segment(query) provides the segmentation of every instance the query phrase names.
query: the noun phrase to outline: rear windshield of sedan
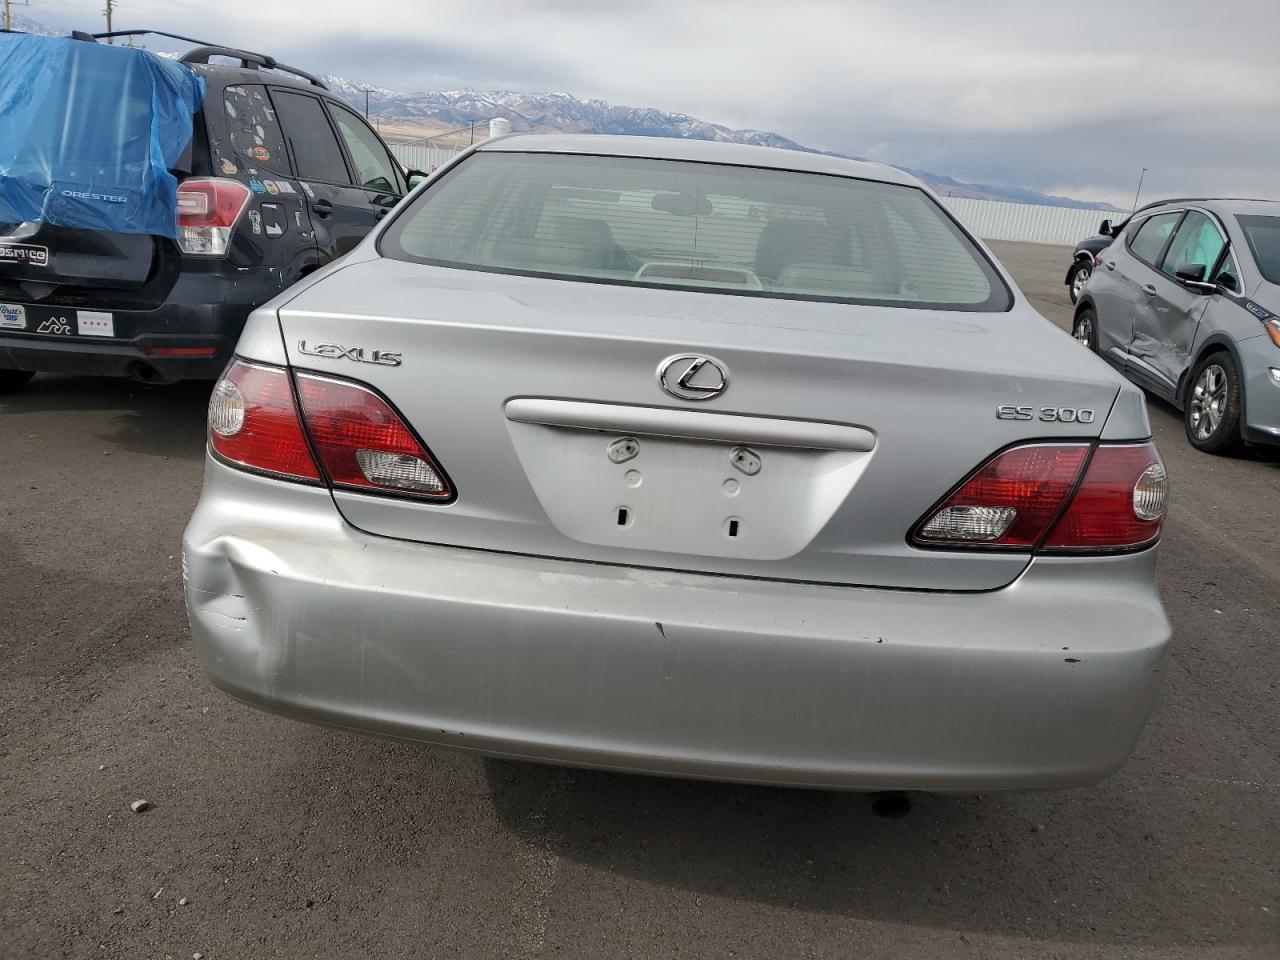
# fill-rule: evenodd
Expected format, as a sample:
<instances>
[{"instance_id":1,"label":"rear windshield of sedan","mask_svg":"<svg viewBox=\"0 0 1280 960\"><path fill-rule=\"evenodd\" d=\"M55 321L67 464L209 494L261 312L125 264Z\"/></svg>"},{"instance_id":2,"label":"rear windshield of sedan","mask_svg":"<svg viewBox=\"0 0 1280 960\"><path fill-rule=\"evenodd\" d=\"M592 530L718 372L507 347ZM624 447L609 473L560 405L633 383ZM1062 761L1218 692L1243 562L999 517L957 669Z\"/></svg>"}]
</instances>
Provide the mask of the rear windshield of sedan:
<instances>
[{"instance_id":1,"label":"rear windshield of sedan","mask_svg":"<svg viewBox=\"0 0 1280 960\"><path fill-rule=\"evenodd\" d=\"M1274 284L1280 284L1280 217L1256 215L1238 215L1237 217L1259 269L1265 279Z\"/></svg>"},{"instance_id":2,"label":"rear windshield of sedan","mask_svg":"<svg viewBox=\"0 0 1280 960\"><path fill-rule=\"evenodd\" d=\"M1011 304L1010 293L985 257L926 193L914 187L826 175L693 162L565 154L477 152L442 175L401 212L380 241L383 256L449 267L605 283L770 297L980 311L1005 311Z\"/></svg>"}]
</instances>

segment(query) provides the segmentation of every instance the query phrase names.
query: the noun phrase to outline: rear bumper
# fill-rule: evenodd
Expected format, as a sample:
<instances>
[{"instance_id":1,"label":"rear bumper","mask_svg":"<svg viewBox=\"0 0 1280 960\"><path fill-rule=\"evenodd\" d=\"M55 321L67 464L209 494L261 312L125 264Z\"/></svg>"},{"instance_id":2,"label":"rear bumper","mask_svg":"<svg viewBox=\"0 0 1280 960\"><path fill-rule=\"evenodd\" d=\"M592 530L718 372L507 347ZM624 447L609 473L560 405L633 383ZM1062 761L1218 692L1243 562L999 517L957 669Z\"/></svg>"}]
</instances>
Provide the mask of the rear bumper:
<instances>
[{"instance_id":1,"label":"rear bumper","mask_svg":"<svg viewBox=\"0 0 1280 960\"><path fill-rule=\"evenodd\" d=\"M100 301L86 302L82 296L74 307L24 303L30 312L54 310L73 332L77 329L76 316L80 310L112 313L114 336L80 336L76 334L39 333L34 321L27 330L0 329L0 368L87 375L130 376L167 382L185 379L215 379L228 362L250 311L280 291L277 274L264 268L238 269L219 264L217 269L181 273L161 305L145 309L122 308L113 302L113 291L103 289ZM206 355L191 356L193 350Z\"/></svg>"},{"instance_id":2,"label":"rear bumper","mask_svg":"<svg viewBox=\"0 0 1280 960\"><path fill-rule=\"evenodd\" d=\"M52 340L45 338L16 336L0 333L0 368L94 376L120 376L158 382L172 382L188 379L216 379L232 354L237 337L189 337L181 336L149 337L139 341ZM157 347L166 350L195 348L213 351L209 356L187 356L157 355L151 351Z\"/></svg>"},{"instance_id":3,"label":"rear bumper","mask_svg":"<svg viewBox=\"0 0 1280 960\"><path fill-rule=\"evenodd\" d=\"M978 790L1069 785L1102 778L1126 761L1155 700L1171 632L1154 587L1154 551L1124 558L1036 561L1014 585L986 594L935 594L783 583L549 560L403 542L363 534L342 522L327 492L244 474L211 461L202 498L184 536L185 597L203 669L218 687L253 704L307 720L505 756L620 770L790 785L874 789Z\"/></svg>"}]
</instances>

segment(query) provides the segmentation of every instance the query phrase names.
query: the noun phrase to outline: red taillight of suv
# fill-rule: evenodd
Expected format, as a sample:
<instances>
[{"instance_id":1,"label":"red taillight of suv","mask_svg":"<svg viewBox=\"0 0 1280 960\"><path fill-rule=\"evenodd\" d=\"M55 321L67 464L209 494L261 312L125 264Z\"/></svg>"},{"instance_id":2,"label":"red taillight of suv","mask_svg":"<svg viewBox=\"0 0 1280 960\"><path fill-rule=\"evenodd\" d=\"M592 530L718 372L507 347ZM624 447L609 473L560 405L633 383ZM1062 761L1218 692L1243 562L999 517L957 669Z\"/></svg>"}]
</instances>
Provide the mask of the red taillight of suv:
<instances>
[{"instance_id":1,"label":"red taillight of suv","mask_svg":"<svg viewBox=\"0 0 1280 960\"><path fill-rule=\"evenodd\" d=\"M199 178L186 180L179 185L177 193L177 237L179 246L185 254L200 256L225 256L229 248L232 231L248 204L251 194L249 188L238 181L224 178Z\"/></svg>"},{"instance_id":2,"label":"red taillight of suv","mask_svg":"<svg viewBox=\"0 0 1280 960\"><path fill-rule=\"evenodd\" d=\"M453 490L447 476L421 442L387 402L371 388L349 381L306 373L296 374L296 392L286 369L236 359L214 388L209 410L209 443L216 456L233 465L283 478L313 483L327 481L331 486L367 492L440 501L452 500Z\"/></svg>"},{"instance_id":3,"label":"red taillight of suv","mask_svg":"<svg viewBox=\"0 0 1280 960\"><path fill-rule=\"evenodd\" d=\"M1157 541L1167 504L1168 486L1165 470L1151 442L1128 444L1046 443L1021 445L1004 451L985 463L916 526L910 540L920 546L1032 549L1043 551L1113 551L1143 548Z\"/></svg>"}]
</instances>

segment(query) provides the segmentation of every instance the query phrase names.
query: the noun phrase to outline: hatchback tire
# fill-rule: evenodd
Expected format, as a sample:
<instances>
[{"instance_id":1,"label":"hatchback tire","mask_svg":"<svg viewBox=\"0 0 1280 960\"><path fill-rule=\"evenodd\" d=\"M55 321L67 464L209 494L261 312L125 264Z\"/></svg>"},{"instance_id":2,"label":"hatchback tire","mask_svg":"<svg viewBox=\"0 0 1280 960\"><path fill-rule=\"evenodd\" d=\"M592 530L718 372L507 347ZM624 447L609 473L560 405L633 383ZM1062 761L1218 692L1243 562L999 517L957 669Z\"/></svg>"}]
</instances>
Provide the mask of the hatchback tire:
<instances>
[{"instance_id":1,"label":"hatchback tire","mask_svg":"<svg viewBox=\"0 0 1280 960\"><path fill-rule=\"evenodd\" d=\"M1081 260L1069 271L1068 286L1070 299L1072 304L1077 304L1085 284L1091 275L1092 267L1088 261Z\"/></svg>"},{"instance_id":2,"label":"hatchback tire","mask_svg":"<svg viewBox=\"0 0 1280 960\"><path fill-rule=\"evenodd\" d=\"M0 369L0 393L16 392L25 386L35 374L31 371L11 370Z\"/></svg>"},{"instance_id":3,"label":"hatchback tire","mask_svg":"<svg viewBox=\"0 0 1280 960\"><path fill-rule=\"evenodd\" d=\"M1076 341L1094 353L1098 353L1097 323L1095 311L1090 307L1086 307L1077 313L1073 326L1072 335Z\"/></svg>"},{"instance_id":4,"label":"hatchback tire","mask_svg":"<svg viewBox=\"0 0 1280 960\"><path fill-rule=\"evenodd\" d=\"M1231 355L1225 351L1208 355L1193 369L1184 414L1184 423L1187 437L1192 446L1204 452L1221 455L1230 454L1241 447L1240 420L1242 405L1242 387L1237 367Z\"/></svg>"}]
</instances>

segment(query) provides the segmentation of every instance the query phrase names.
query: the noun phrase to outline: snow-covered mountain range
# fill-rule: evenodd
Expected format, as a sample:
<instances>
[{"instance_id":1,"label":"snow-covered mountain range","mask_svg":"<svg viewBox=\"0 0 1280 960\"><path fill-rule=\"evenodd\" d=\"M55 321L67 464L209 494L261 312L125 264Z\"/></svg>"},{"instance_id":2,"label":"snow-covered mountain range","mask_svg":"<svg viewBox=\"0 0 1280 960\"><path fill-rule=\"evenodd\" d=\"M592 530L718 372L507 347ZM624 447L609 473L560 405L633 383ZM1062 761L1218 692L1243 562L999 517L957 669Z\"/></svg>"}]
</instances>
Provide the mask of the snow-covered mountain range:
<instances>
[{"instance_id":1,"label":"snow-covered mountain range","mask_svg":"<svg viewBox=\"0 0 1280 960\"><path fill-rule=\"evenodd\" d=\"M367 89L369 114L387 122L422 123L458 128L502 116L510 121L514 132L566 132L663 136L734 142L822 153L775 132L750 129L735 129L682 114L670 113L649 107L618 106L599 99L581 99L567 93L531 93L469 90L405 92L357 82L338 75L322 77L330 89L363 111ZM905 168L941 193L957 196L1071 207L1098 207L1107 205L1044 194L1033 190L962 182L931 172Z\"/></svg>"}]
</instances>

